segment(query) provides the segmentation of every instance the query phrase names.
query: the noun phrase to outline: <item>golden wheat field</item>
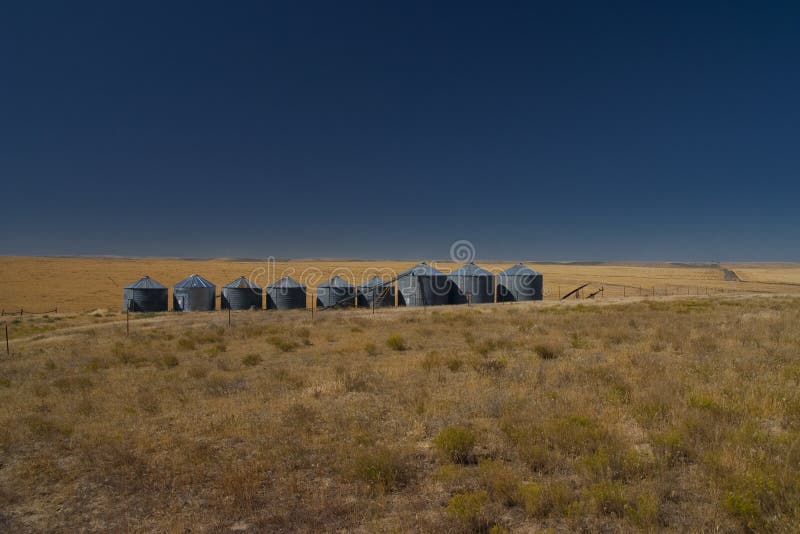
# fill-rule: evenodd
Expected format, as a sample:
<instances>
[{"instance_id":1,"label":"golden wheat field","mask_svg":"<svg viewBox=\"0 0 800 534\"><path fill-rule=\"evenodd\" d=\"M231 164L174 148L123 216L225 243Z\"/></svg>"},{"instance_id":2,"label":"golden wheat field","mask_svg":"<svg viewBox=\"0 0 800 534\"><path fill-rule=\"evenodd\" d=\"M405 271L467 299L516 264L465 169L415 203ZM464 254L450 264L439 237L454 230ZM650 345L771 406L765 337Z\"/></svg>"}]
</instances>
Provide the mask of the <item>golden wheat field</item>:
<instances>
[{"instance_id":1,"label":"golden wheat field","mask_svg":"<svg viewBox=\"0 0 800 534\"><path fill-rule=\"evenodd\" d=\"M193 273L201 274L219 287L240 276L247 276L263 286L286 275L299 279L312 290L315 286L337 274L357 284L374 275L388 278L414 265L417 261L301 260L273 261L244 261L220 259L196 260L161 258L102 258L12 257L0 257L0 308L6 311L25 309L35 312L56 309L71 312L97 310L120 311L122 288L146 274L171 288L174 283ZM738 264L730 267L740 274L741 282L726 282L720 266L684 264L585 264L539 263L525 262L543 274L546 300L555 300L582 283L590 283L585 294L603 288L596 298L680 295L709 295L723 293L800 293L800 264ZM486 268L496 273L509 267L513 262L478 262ZM446 273L459 266L453 262L432 261L433 265Z\"/></svg>"},{"instance_id":2,"label":"golden wheat field","mask_svg":"<svg viewBox=\"0 0 800 534\"><path fill-rule=\"evenodd\" d=\"M3 258L0 300L5 307L59 308L58 313L1 317L10 334L10 354L0 353L0 532L539 532L673 531L790 532L800 531L800 295L792 295L792 266L730 266L744 282L727 282L716 266L535 264L549 286L590 282L611 287L671 288L670 296L616 294L592 299L464 306L362 310L232 312L229 326L227 312L132 314L128 325L118 309L122 286L146 273L168 285L195 271L220 284L260 266L257 262L166 260ZM287 262L285 266L326 278L346 265L356 273L388 266L399 270L414 263L321 261ZM496 270L509 264L486 264Z\"/></svg>"}]
</instances>

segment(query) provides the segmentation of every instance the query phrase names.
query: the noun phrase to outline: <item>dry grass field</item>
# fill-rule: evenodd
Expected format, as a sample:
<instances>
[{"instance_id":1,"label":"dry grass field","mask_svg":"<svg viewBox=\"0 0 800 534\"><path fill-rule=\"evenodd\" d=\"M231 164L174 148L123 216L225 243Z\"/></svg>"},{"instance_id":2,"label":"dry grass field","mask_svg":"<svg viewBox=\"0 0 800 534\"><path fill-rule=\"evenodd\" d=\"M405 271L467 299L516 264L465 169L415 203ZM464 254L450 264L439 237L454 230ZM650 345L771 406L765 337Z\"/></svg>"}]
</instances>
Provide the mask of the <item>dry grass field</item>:
<instances>
[{"instance_id":1,"label":"dry grass field","mask_svg":"<svg viewBox=\"0 0 800 534\"><path fill-rule=\"evenodd\" d=\"M37 310L58 305L59 313L0 317L9 328L11 355L0 354L0 532L308 532L331 531L381 532L680 531L800 531L800 295L791 295L796 266L730 265L745 282L727 282L714 266L532 264L544 273L546 286L591 281L611 287L711 287L711 296L629 297L491 305L316 312L233 312L230 327L227 312L134 314L129 336L119 306L122 285L146 273L169 285L195 270L220 284L260 266L254 262L0 258L0 305ZM348 265L357 274L384 267L400 270L413 262L320 262L286 263L298 272L315 265L319 282Z\"/></svg>"},{"instance_id":2,"label":"dry grass field","mask_svg":"<svg viewBox=\"0 0 800 534\"><path fill-rule=\"evenodd\" d=\"M226 313L136 315L128 337L119 315L80 313L2 318L21 335L12 339L12 356L0 358L0 531L217 532L355 531L360 532L482 532L671 530L676 531L798 531L800 521L800 297L725 295L710 297L554 302L391 310L337 310L318 313L313 320L307 312L235 312L229 328Z\"/></svg>"},{"instance_id":3,"label":"dry grass field","mask_svg":"<svg viewBox=\"0 0 800 534\"><path fill-rule=\"evenodd\" d=\"M15 310L44 311L56 308L60 311L77 312L96 310L119 311L121 304L122 287L146 274L171 288L174 283L193 273L201 274L219 287L242 275L250 277L263 286L285 275L299 279L311 289L336 273L357 284L376 274L389 278L415 264L411 261L305 260L278 261L196 260L159 258L79 258L13 257L0 257L0 307L6 311ZM718 266L682 264L573 264L527 262L530 266L543 273L545 285L545 299L557 300L561 295L585 282L591 283L587 291L605 288L598 298L614 298L634 296L697 295L728 293L800 293L800 264L743 264L729 267L740 273L743 282L726 282L723 272ZM478 262L485 268L497 273L514 263ZM451 262L433 262L441 271L448 272L459 266Z\"/></svg>"}]
</instances>

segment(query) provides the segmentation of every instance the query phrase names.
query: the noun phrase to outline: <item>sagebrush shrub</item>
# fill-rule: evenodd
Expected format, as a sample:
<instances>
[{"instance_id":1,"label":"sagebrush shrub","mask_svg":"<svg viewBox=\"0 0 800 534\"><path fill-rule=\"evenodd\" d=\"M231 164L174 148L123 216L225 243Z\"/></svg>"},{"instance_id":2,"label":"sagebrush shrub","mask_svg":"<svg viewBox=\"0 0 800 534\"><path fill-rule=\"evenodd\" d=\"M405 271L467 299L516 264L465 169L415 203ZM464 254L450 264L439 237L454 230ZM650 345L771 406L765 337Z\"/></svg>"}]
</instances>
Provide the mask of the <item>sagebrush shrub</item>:
<instances>
[{"instance_id":1,"label":"sagebrush shrub","mask_svg":"<svg viewBox=\"0 0 800 534\"><path fill-rule=\"evenodd\" d=\"M392 334L386 339L387 346L396 351L403 351L408 349L408 346L404 338L399 334Z\"/></svg>"},{"instance_id":2,"label":"sagebrush shrub","mask_svg":"<svg viewBox=\"0 0 800 534\"><path fill-rule=\"evenodd\" d=\"M455 463L465 463L469 462L476 438L473 432L466 428L458 426L450 426L441 430L434 439L434 445L452 461Z\"/></svg>"},{"instance_id":3,"label":"sagebrush shrub","mask_svg":"<svg viewBox=\"0 0 800 534\"><path fill-rule=\"evenodd\" d=\"M403 451L383 447L359 453L354 459L354 470L356 477L368 483L390 491L398 489L406 485L413 477L413 470Z\"/></svg>"},{"instance_id":4,"label":"sagebrush shrub","mask_svg":"<svg viewBox=\"0 0 800 534\"><path fill-rule=\"evenodd\" d=\"M539 344L534 347L534 350L539 357L544 360L550 360L558 358L561 354L561 349L553 345L547 344Z\"/></svg>"},{"instance_id":5,"label":"sagebrush shrub","mask_svg":"<svg viewBox=\"0 0 800 534\"><path fill-rule=\"evenodd\" d=\"M253 366L257 365L262 362L262 357L257 354L249 354L242 358L242 364L249 366Z\"/></svg>"}]
</instances>

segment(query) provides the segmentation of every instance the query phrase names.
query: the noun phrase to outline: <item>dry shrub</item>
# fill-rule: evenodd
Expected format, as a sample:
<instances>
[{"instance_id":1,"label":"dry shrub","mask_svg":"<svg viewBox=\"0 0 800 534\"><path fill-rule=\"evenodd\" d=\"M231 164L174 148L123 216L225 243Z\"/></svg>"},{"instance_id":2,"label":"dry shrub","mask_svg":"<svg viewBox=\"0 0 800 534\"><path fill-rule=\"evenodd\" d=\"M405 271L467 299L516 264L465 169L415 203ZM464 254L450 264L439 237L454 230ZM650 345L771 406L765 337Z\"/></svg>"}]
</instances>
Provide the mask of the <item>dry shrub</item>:
<instances>
[{"instance_id":1,"label":"dry shrub","mask_svg":"<svg viewBox=\"0 0 800 534\"><path fill-rule=\"evenodd\" d=\"M441 430L433 440L434 445L451 461L455 463L469 463L472 459L472 450L476 441L476 437L474 433L467 428L459 426L450 426Z\"/></svg>"},{"instance_id":2,"label":"dry shrub","mask_svg":"<svg viewBox=\"0 0 800 534\"><path fill-rule=\"evenodd\" d=\"M301 387L306 383L303 377L283 367L273 369L272 376L276 381L285 385L292 389L297 389Z\"/></svg>"},{"instance_id":3,"label":"dry shrub","mask_svg":"<svg viewBox=\"0 0 800 534\"><path fill-rule=\"evenodd\" d=\"M271 336L268 338L268 342L282 352L291 352L300 346L298 342L294 340L279 336Z\"/></svg>"},{"instance_id":4,"label":"dry shrub","mask_svg":"<svg viewBox=\"0 0 800 534\"><path fill-rule=\"evenodd\" d=\"M448 515L463 531L470 532L483 532L488 531L492 524L487 507L489 503L489 497L486 491L481 490L459 493L455 494L448 503L446 510Z\"/></svg>"},{"instance_id":5,"label":"dry shrub","mask_svg":"<svg viewBox=\"0 0 800 534\"><path fill-rule=\"evenodd\" d=\"M473 367L477 373L484 375L495 375L500 373L505 370L508 365L508 361L503 358L486 358L488 359L477 360L473 361Z\"/></svg>"},{"instance_id":6,"label":"dry shrub","mask_svg":"<svg viewBox=\"0 0 800 534\"><path fill-rule=\"evenodd\" d=\"M575 499L574 491L567 482L560 480L554 480L546 482L527 482L519 485L517 494L519 501L526 513L533 517L541 519L551 515L565 515L568 511L568 507Z\"/></svg>"},{"instance_id":7,"label":"dry shrub","mask_svg":"<svg viewBox=\"0 0 800 534\"><path fill-rule=\"evenodd\" d=\"M208 374L209 370L207 366L198 364L196 364L189 367L187 371L188 376L194 379L200 379L205 378Z\"/></svg>"},{"instance_id":8,"label":"dry shrub","mask_svg":"<svg viewBox=\"0 0 800 534\"><path fill-rule=\"evenodd\" d=\"M491 353L500 350L508 350L514 347L510 339L502 337L495 337L482 340L479 342L472 344L473 348L477 354L486 357Z\"/></svg>"},{"instance_id":9,"label":"dry shrub","mask_svg":"<svg viewBox=\"0 0 800 534\"><path fill-rule=\"evenodd\" d=\"M246 388L246 381L241 378L231 378L219 372L216 372L209 375L205 380L205 388L208 393L214 395L230 395L241 391Z\"/></svg>"},{"instance_id":10,"label":"dry shrub","mask_svg":"<svg viewBox=\"0 0 800 534\"><path fill-rule=\"evenodd\" d=\"M358 452L353 461L352 470L356 478L384 491L395 491L407 485L414 477L414 469L408 454L401 448L378 447L373 449Z\"/></svg>"},{"instance_id":11,"label":"dry shrub","mask_svg":"<svg viewBox=\"0 0 800 534\"><path fill-rule=\"evenodd\" d=\"M178 340L177 345L178 349L183 350L193 350L196 348L196 344L194 340L187 337L183 337Z\"/></svg>"},{"instance_id":12,"label":"dry shrub","mask_svg":"<svg viewBox=\"0 0 800 534\"><path fill-rule=\"evenodd\" d=\"M85 367L86 370L90 372L97 372L101 370L109 369L111 366L111 362L106 358L96 356L89 359Z\"/></svg>"},{"instance_id":13,"label":"dry shrub","mask_svg":"<svg viewBox=\"0 0 800 534\"><path fill-rule=\"evenodd\" d=\"M464 362L462 360L455 358L447 360L446 365L450 371L455 372L459 371L463 366Z\"/></svg>"},{"instance_id":14,"label":"dry shrub","mask_svg":"<svg viewBox=\"0 0 800 534\"><path fill-rule=\"evenodd\" d=\"M613 515L619 517L623 517L628 506L624 486L620 482L608 480L604 480L589 487L586 491L588 497L594 505L597 513L607 515Z\"/></svg>"},{"instance_id":15,"label":"dry shrub","mask_svg":"<svg viewBox=\"0 0 800 534\"><path fill-rule=\"evenodd\" d=\"M371 372L367 370L362 370L354 373L348 372L343 373L342 377L344 385L345 391L350 392L363 392L374 391L378 389L375 384L378 378Z\"/></svg>"},{"instance_id":16,"label":"dry shrub","mask_svg":"<svg viewBox=\"0 0 800 534\"><path fill-rule=\"evenodd\" d=\"M427 353L423 359L422 358L421 365L422 369L429 372L435 368L442 365L442 359L437 351L431 351Z\"/></svg>"},{"instance_id":17,"label":"dry shrub","mask_svg":"<svg viewBox=\"0 0 800 534\"><path fill-rule=\"evenodd\" d=\"M393 350L398 351L404 351L409 348L407 343L402 335L398 334L392 334L387 338L386 342L387 346Z\"/></svg>"},{"instance_id":18,"label":"dry shrub","mask_svg":"<svg viewBox=\"0 0 800 534\"><path fill-rule=\"evenodd\" d=\"M93 383L91 379L85 376L72 376L68 377L62 377L53 381L52 385L62 393L85 392L93 388Z\"/></svg>"},{"instance_id":19,"label":"dry shrub","mask_svg":"<svg viewBox=\"0 0 800 534\"><path fill-rule=\"evenodd\" d=\"M240 512L249 512L262 505L260 497L268 480L270 466L262 460L240 460L230 462L221 469L215 485L222 497L221 501L225 503L227 508Z\"/></svg>"},{"instance_id":20,"label":"dry shrub","mask_svg":"<svg viewBox=\"0 0 800 534\"><path fill-rule=\"evenodd\" d=\"M515 469L510 465L504 462L497 460L481 460L478 467L479 475L482 484L486 489L493 500L498 501L507 506L513 506L519 501L518 490L519 480Z\"/></svg>"},{"instance_id":21,"label":"dry shrub","mask_svg":"<svg viewBox=\"0 0 800 534\"><path fill-rule=\"evenodd\" d=\"M137 392L136 401L137 405L141 410L147 414L152 415L159 413L161 409L161 404L158 396L148 389L144 389Z\"/></svg>"},{"instance_id":22,"label":"dry shrub","mask_svg":"<svg viewBox=\"0 0 800 534\"><path fill-rule=\"evenodd\" d=\"M261 363L263 359L259 354L251 353L242 358L242 363L247 366L255 366Z\"/></svg>"},{"instance_id":23,"label":"dry shrub","mask_svg":"<svg viewBox=\"0 0 800 534\"><path fill-rule=\"evenodd\" d=\"M707 335L701 335L691 339L690 346L691 350L699 354L707 354L715 352L718 350L718 342L714 337Z\"/></svg>"},{"instance_id":24,"label":"dry shrub","mask_svg":"<svg viewBox=\"0 0 800 534\"><path fill-rule=\"evenodd\" d=\"M554 360L562 355L562 349L554 344L538 344L534 346L534 351L541 359L546 360Z\"/></svg>"}]
</instances>

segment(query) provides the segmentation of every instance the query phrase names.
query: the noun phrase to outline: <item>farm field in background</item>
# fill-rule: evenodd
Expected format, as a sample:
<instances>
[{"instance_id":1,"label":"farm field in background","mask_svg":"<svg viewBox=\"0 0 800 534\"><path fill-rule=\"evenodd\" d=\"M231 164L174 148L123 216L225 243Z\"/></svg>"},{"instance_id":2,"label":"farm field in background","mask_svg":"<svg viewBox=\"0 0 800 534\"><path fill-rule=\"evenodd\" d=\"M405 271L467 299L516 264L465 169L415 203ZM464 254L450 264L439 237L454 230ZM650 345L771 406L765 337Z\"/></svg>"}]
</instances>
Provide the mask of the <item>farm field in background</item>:
<instances>
[{"instance_id":1,"label":"farm field in background","mask_svg":"<svg viewBox=\"0 0 800 534\"><path fill-rule=\"evenodd\" d=\"M171 288L174 283L193 273L201 274L219 287L241 275L253 277L258 284L265 285L286 274L299 279L311 289L337 273L359 282L374 274L388 276L411 267L416 261L371 261L312 259L268 262L218 259L198 260L160 258L98 258L0 257L0 307L6 310L28 309L32 311L42 311L56 308L69 312L83 312L93 310L119 311L122 295L122 287L146 274ZM712 265L670 264L582 264L538 263L533 261L525 263L544 274L545 299L555 299L580 284L590 282L588 290L605 289L597 298L608 298L644 295L702 295L722 292L743 293L800 293L800 264L739 264L724 267L733 269L743 281L739 282L726 281L722 269ZM476 262L495 273L510 266L513 262ZM447 272L459 266L451 262L431 262L442 271Z\"/></svg>"},{"instance_id":2,"label":"farm field in background","mask_svg":"<svg viewBox=\"0 0 800 534\"><path fill-rule=\"evenodd\" d=\"M2 318L12 329L11 356L0 355L0 531L271 532L301 531L417 532L643 531L798 531L800 521L800 296L760 296L745 293L697 297L667 297L390 309L321 312L232 312L232 327L225 312L134 314L129 336L118 313L78 312ZM160 276L150 263L147 272L169 283L193 263L165 261ZM209 261L205 273L214 279L232 278L240 268ZM74 267L67 278L107 271L79 260L59 260ZM135 278L143 267L112 262L114 275ZM630 267L623 272L668 274L687 269ZM601 268L609 277L616 267L567 267L576 278ZM76 308L92 307L86 298L68 291ZM712 275L711 270L688 270L680 280ZM118 300L118 289L107 288L109 305ZM26 274L30 278L47 271L41 265Z\"/></svg>"}]
</instances>

